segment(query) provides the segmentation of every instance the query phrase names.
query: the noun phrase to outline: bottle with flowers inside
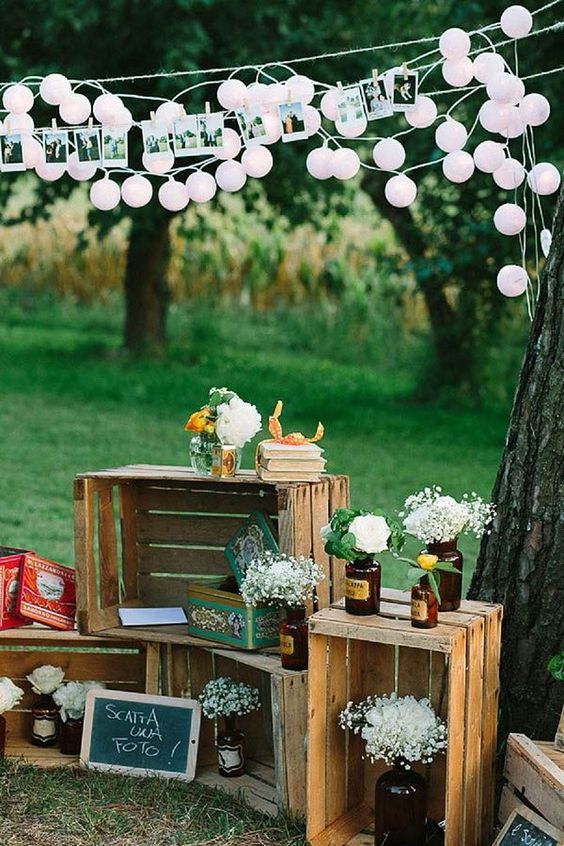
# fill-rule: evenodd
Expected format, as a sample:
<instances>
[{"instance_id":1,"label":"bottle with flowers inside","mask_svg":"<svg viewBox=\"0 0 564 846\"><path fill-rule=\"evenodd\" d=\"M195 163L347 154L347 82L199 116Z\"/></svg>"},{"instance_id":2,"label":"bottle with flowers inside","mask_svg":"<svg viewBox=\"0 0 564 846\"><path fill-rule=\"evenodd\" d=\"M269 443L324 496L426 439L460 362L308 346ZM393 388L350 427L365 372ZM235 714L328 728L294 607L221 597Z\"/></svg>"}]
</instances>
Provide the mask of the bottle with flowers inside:
<instances>
[{"instance_id":1,"label":"bottle with flowers inside","mask_svg":"<svg viewBox=\"0 0 564 846\"><path fill-rule=\"evenodd\" d=\"M426 544L421 554L435 556L438 562L446 562L454 568L440 574L440 597L439 611L454 611L460 607L462 588L463 556L457 546L458 537L462 534L473 533L478 539L482 536L495 516L495 507L475 494L465 494L459 502L451 496L443 494L441 487L434 485L406 498L402 512L400 512L406 532Z\"/></svg>"},{"instance_id":2,"label":"bottle with flowers inside","mask_svg":"<svg viewBox=\"0 0 564 846\"><path fill-rule=\"evenodd\" d=\"M44 665L37 668L26 677L31 685L36 698L32 706L32 726L31 743L36 746L47 747L56 745L58 737L58 707L54 700L53 695L63 682L65 674L62 668L51 665Z\"/></svg>"},{"instance_id":3,"label":"bottle with flowers inside","mask_svg":"<svg viewBox=\"0 0 564 846\"><path fill-rule=\"evenodd\" d=\"M210 389L208 403L190 415L183 429L193 434L189 448L190 459L194 472L200 475L212 475L213 449L218 446L229 447L235 452L235 472L240 468L242 449L260 430L262 423L260 415L255 406L242 400L236 393L224 387Z\"/></svg>"},{"instance_id":4,"label":"bottle with flowers inside","mask_svg":"<svg viewBox=\"0 0 564 846\"><path fill-rule=\"evenodd\" d=\"M0 677L0 758L5 756L6 734L6 719L4 715L6 712L12 710L20 701L24 694L23 690L17 686L8 677Z\"/></svg>"},{"instance_id":5,"label":"bottle with flowers inside","mask_svg":"<svg viewBox=\"0 0 564 846\"><path fill-rule=\"evenodd\" d=\"M105 687L102 683L91 681L82 682L76 681L70 681L60 686L53 694L53 700L59 708L59 713L61 721L60 734L60 750L63 755L79 755L81 746L86 698L89 689Z\"/></svg>"},{"instance_id":6,"label":"bottle with flowers inside","mask_svg":"<svg viewBox=\"0 0 564 846\"><path fill-rule=\"evenodd\" d=\"M286 609L286 619L280 623L280 641L281 663L284 668L298 671L308 669L308 626L306 616L306 603L312 600L315 587L326 577L322 568L309 558L288 556L280 553L266 552L263 556L250 562L241 584L240 593L245 603L252 606L276 606Z\"/></svg>"},{"instance_id":7,"label":"bottle with flowers inside","mask_svg":"<svg viewBox=\"0 0 564 846\"><path fill-rule=\"evenodd\" d=\"M329 524L321 529L321 536L325 542L325 551L329 554L346 561L345 601L345 609L348 613L362 616L378 614L380 609L381 566L375 557L378 553L389 551L399 552L402 548L404 539L400 526L397 521L382 512L371 512L338 507L334 513Z\"/></svg>"},{"instance_id":8,"label":"bottle with flowers inside","mask_svg":"<svg viewBox=\"0 0 564 846\"><path fill-rule=\"evenodd\" d=\"M244 683L239 683L229 677L221 677L211 680L205 685L199 698L204 715L209 719L216 720L222 717L224 724L217 734L218 770L220 775L227 777L238 777L245 772L244 741L244 734L237 728L236 719L260 709L260 695L258 689Z\"/></svg>"},{"instance_id":9,"label":"bottle with flowers inside","mask_svg":"<svg viewBox=\"0 0 564 846\"><path fill-rule=\"evenodd\" d=\"M436 754L445 752L447 742L446 726L435 713L427 699L418 700L411 696L399 697L393 692L390 696L370 697L358 703L349 702L340 715L340 726L362 736L365 743L366 756L373 763L378 760L384 760L391 768L377 779L375 793L375 846L425 846L427 822L427 787L425 778L411 768L413 763L431 764Z\"/></svg>"}]
</instances>

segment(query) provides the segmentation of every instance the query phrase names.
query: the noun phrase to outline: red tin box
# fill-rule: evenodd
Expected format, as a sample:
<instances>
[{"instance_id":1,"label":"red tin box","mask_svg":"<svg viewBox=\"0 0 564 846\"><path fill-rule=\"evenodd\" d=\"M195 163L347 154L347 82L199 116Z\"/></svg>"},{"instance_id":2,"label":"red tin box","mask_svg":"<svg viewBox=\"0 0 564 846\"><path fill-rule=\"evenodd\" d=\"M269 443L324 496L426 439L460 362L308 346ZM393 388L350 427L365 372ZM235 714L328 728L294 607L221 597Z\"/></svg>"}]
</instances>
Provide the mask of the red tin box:
<instances>
[{"instance_id":1,"label":"red tin box","mask_svg":"<svg viewBox=\"0 0 564 846\"><path fill-rule=\"evenodd\" d=\"M0 630L24 626L31 622L18 614L18 598L21 568L24 558L28 551L9 547L0 546Z\"/></svg>"},{"instance_id":2,"label":"red tin box","mask_svg":"<svg viewBox=\"0 0 564 846\"><path fill-rule=\"evenodd\" d=\"M75 626L76 596L75 589L75 574L73 569L38 557L34 554L25 554L21 569L18 610L22 616L54 628L64 630L73 630Z\"/></svg>"}]
</instances>

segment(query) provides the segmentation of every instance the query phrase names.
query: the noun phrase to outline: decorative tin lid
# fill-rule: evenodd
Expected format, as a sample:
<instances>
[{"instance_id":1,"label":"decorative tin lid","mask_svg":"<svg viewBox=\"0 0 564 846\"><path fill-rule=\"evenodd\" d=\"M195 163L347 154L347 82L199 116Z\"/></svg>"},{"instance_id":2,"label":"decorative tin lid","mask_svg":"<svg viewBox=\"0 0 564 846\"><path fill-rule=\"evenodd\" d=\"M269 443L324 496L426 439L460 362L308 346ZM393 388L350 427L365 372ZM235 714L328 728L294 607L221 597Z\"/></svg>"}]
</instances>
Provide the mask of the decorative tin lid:
<instances>
[{"instance_id":1,"label":"decorative tin lid","mask_svg":"<svg viewBox=\"0 0 564 846\"><path fill-rule=\"evenodd\" d=\"M267 516L259 512L252 512L249 517L241 527L231 538L226 545L225 554L231 569L234 574L238 584L240 587L248 566L251 561L269 551L277 553L279 548Z\"/></svg>"}]
</instances>

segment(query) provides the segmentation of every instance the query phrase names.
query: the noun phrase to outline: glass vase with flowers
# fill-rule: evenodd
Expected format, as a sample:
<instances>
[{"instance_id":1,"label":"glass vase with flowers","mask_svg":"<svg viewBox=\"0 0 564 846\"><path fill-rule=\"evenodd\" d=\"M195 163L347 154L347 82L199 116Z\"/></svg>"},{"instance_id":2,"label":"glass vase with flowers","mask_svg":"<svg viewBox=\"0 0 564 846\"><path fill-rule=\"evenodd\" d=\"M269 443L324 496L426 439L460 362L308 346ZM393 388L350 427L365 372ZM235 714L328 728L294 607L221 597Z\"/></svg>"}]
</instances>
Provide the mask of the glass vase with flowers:
<instances>
[{"instance_id":1,"label":"glass vase with flowers","mask_svg":"<svg viewBox=\"0 0 564 846\"><path fill-rule=\"evenodd\" d=\"M204 687L199 698L205 718L216 720L220 717L223 721L223 727L218 729L217 738L218 766L219 774L225 777L237 777L243 774L245 770L244 743L244 734L238 729L236 719L257 710L261 707L259 690L247 684L225 677L219 677L209 681Z\"/></svg>"}]
</instances>

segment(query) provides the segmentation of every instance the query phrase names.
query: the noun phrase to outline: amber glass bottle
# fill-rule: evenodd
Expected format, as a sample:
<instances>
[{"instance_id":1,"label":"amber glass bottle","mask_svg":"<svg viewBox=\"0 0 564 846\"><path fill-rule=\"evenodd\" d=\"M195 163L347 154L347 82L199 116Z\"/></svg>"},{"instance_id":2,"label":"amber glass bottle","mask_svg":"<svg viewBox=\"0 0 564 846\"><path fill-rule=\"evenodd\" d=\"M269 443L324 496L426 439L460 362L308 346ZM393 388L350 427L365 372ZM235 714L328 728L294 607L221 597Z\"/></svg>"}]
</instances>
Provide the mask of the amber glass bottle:
<instances>
[{"instance_id":1,"label":"amber glass bottle","mask_svg":"<svg viewBox=\"0 0 564 846\"><path fill-rule=\"evenodd\" d=\"M308 626L306 618L306 612L304 607L287 607L287 619L280 624L280 649L282 666L286 669L295 670L306 670L308 666Z\"/></svg>"},{"instance_id":2,"label":"amber glass bottle","mask_svg":"<svg viewBox=\"0 0 564 846\"><path fill-rule=\"evenodd\" d=\"M376 783L375 798L375 846L425 846L426 840L427 791L425 779L413 770L406 770L397 763L393 769L383 774Z\"/></svg>"},{"instance_id":3,"label":"amber glass bottle","mask_svg":"<svg viewBox=\"0 0 564 846\"><path fill-rule=\"evenodd\" d=\"M379 613L380 603L381 569L380 564L370 557L357 561L349 561L346 565L345 600L345 610L350 614L366 616Z\"/></svg>"},{"instance_id":4,"label":"amber glass bottle","mask_svg":"<svg viewBox=\"0 0 564 846\"><path fill-rule=\"evenodd\" d=\"M80 753L83 729L83 718L75 719L67 718L67 721L61 721L60 730L60 750L63 755L79 755Z\"/></svg>"},{"instance_id":5,"label":"amber glass bottle","mask_svg":"<svg viewBox=\"0 0 564 846\"><path fill-rule=\"evenodd\" d=\"M6 731L6 720L4 716L0 714L0 758L4 757L5 753Z\"/></svg>"},{"instance_id":6,"label":"amber glass bottle","mask_svg":"<svg viewBox=\"0 0 564 846\"><path fill-rule=\"evenodd\" d=\"M412 588L411 593L411 623L412 627L427 629L435 627L438 621L438 603L434 593L429 584L426 577L423 577L420 582L415 584Z\"/></svg>"},{"instance_id":7,"label":"amber glass bottle","mask_svg":"<svg viewBox=\"0 0 564 846\"><path fill-rule=\"evenodd\" d=\"M219 733L217 739L218 761L218 768L219 774L225 777L235 777L243 775L245 769L245 765L243 745L244 735L236 726L236 717L233 715L224 718L225 724L223 731Z\"/></svg>"},{"instance_id":8,"label":"amber glass bottle","mask_svg":"<svg viewBox=\"0 0 564 846\"><path fill-rule=\"evenodd\" d=\"M48 747L53 746L57 743L59 714L58 709L51 695L49 694L40 694L36 699L32 708L32 719L33 717L31 743L34 745L42 747Z\"/></svg>"},{"instance_id":9,"label":"amber glass bottle","mask_svg":"<svg viewBox=\"0 0 564 846\"><path fill-rule=\"evenodd\" d=\"M440 573L440 590L441 602L438 610L442 612L456 610L460 607L462 586L463 555L457 548L457 538L448 541L433 543L429 543L424 551L437 556L440 561L444 561L451 564L460 571L460 575L453 573L444 571Z\"/></svg>"}]
</instances>

